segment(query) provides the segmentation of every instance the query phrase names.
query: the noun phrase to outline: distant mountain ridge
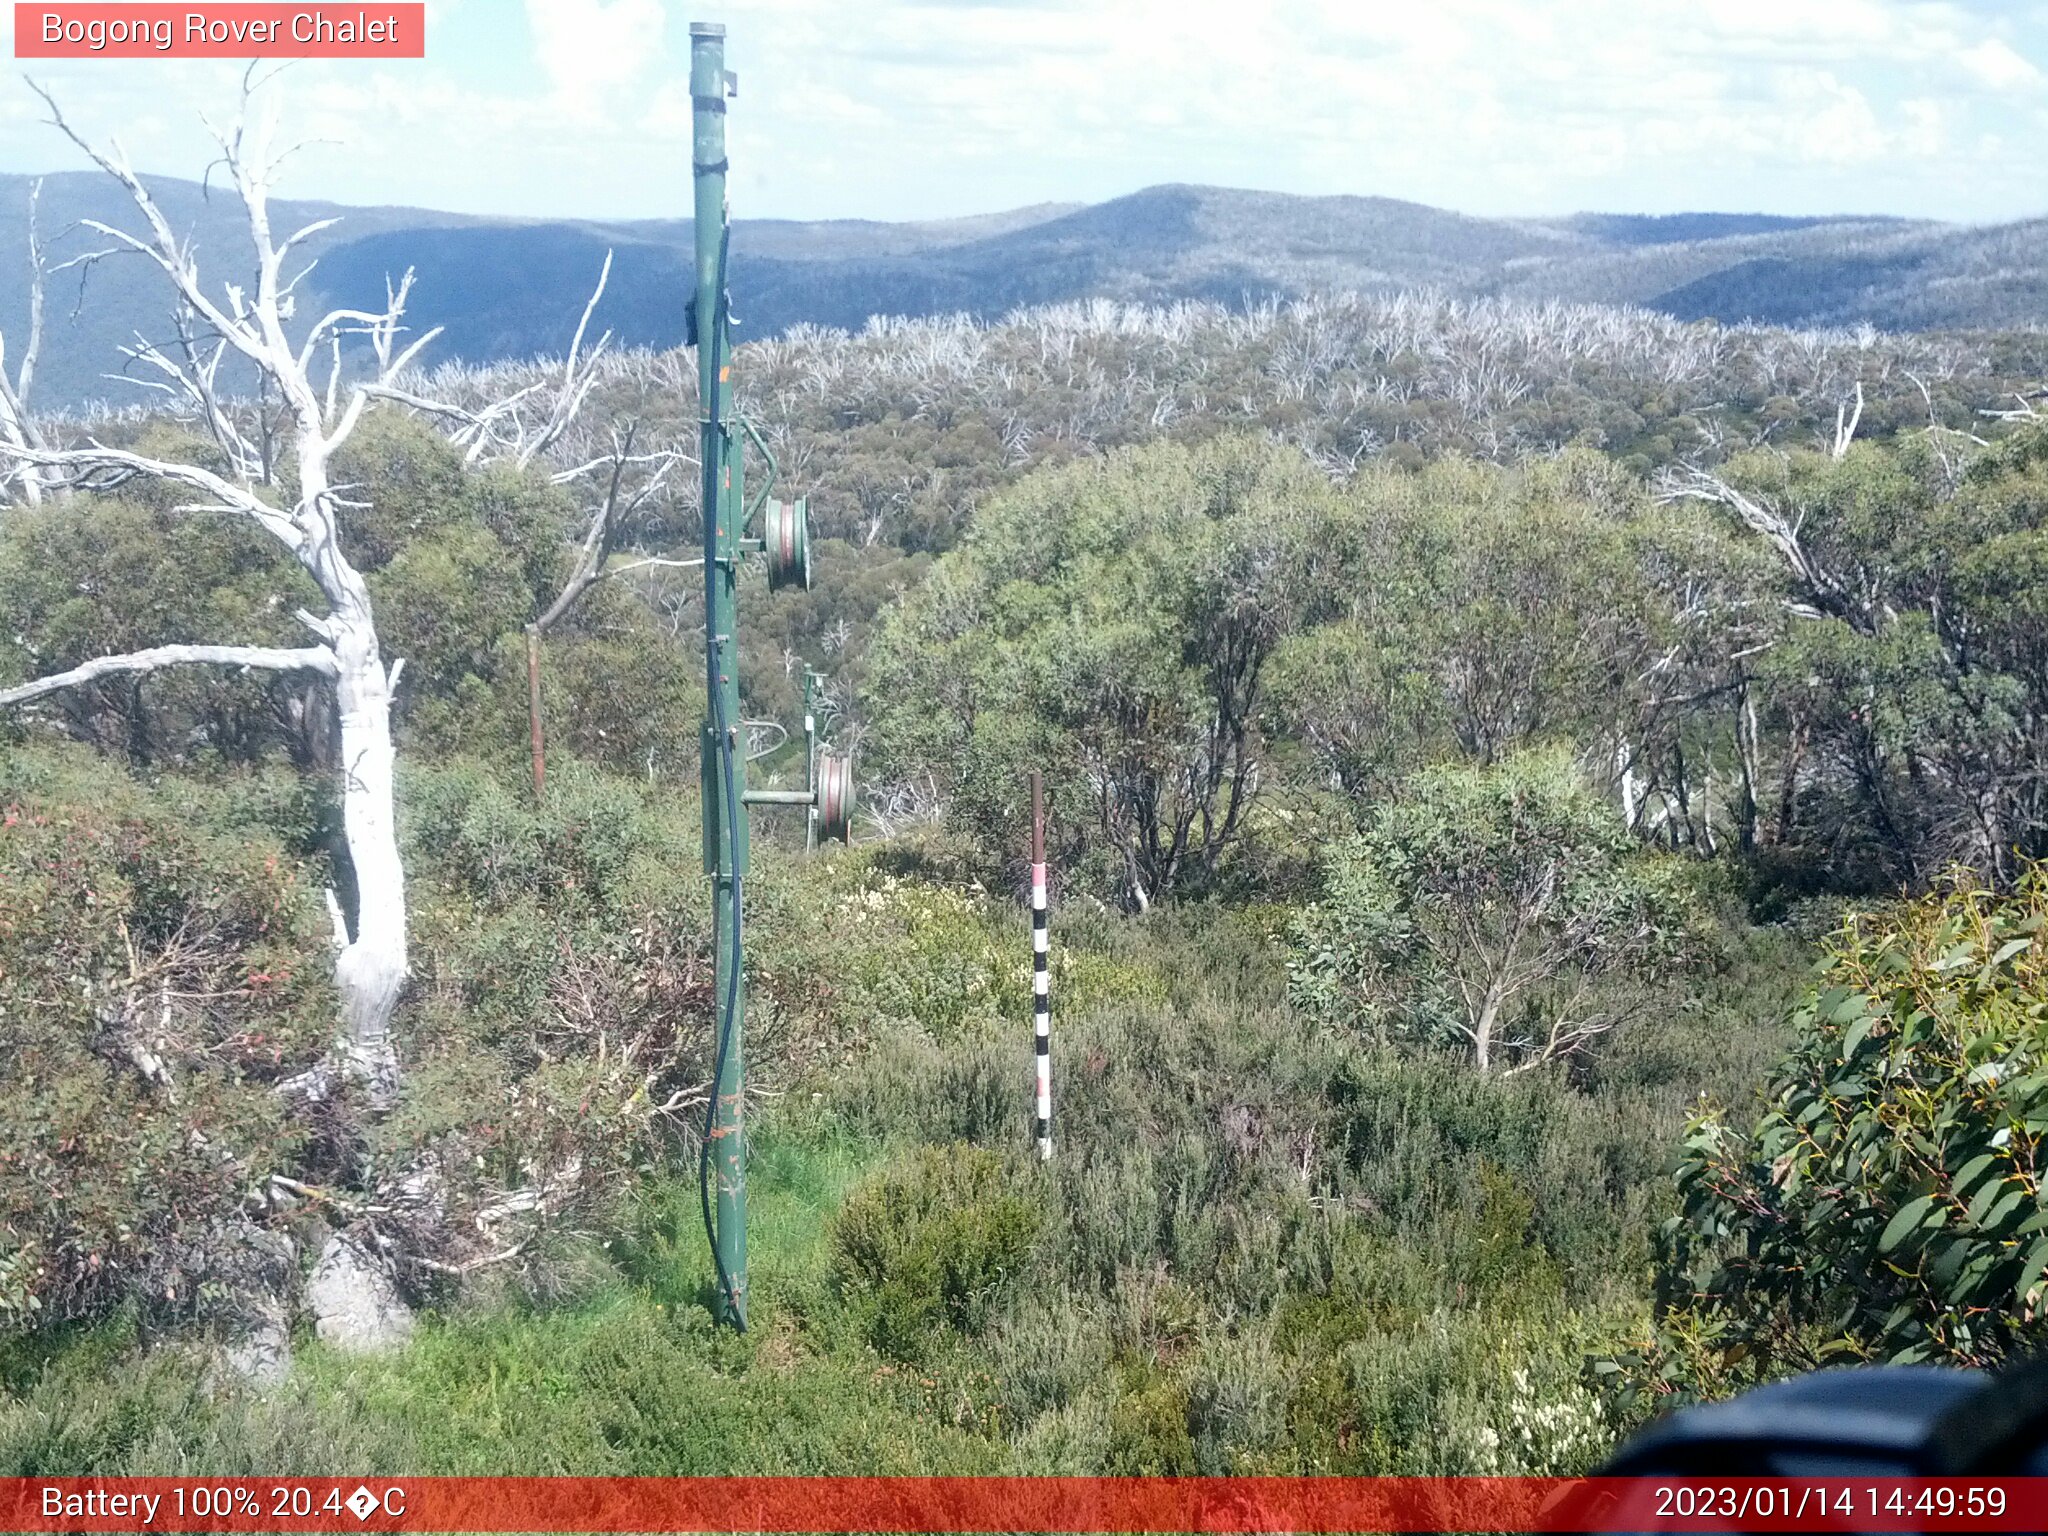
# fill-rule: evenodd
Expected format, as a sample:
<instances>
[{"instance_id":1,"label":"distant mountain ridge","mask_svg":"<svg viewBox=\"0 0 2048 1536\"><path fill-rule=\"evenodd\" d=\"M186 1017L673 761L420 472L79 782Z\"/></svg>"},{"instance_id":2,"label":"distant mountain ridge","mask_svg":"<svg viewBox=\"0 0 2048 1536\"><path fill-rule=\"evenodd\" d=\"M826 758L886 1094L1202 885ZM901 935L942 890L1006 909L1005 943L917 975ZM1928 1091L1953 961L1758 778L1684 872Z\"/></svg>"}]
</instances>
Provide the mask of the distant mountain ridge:
<instances>
[{"instance_id":1,"label":"distant mountain ridge","mask_svg":"<svg viewBox=\"0 0 2048 1536\"><path fill-rule=\"evenodd\" d=\"M1154 302L1195 297L1231 303L1331 289L1431 288L1461 295L1637 304L1689 319L1919 329L1999 327L2048 321L2048 219L1981 228L1883 217L1688 213L1659 216L1588 213L1553 219L1487 219L1378 196L1319 197L1167 184L1095 205L1050 204L969 218L924 222L740 220L734 228L731 283L744 337L763 337L804 322L855 329L873 314L967 313L991 319L1017 306L1097 296ZM339 215L306 249L319 260L306 301L323 305L381 299L386 275L416 269L415 319L446 328L432 355L481 362L562 350L608 249L615 253L612 281L596 320L628 344L666 346L680 340L690 261L688 220L616 221L485 218L419 209L279 201L272 215L280 229ZM67 276L53 289L38 401L44 408L135 396L115 379L121 343L164 326L162 284L139 258L101 262L80 291ZM192 182L156 178L151 189L213 278L241 278L249 262L238 200ZM79 220L129 221L121 191L98 174L70 171L45 178L40 227L58 257L87 247ZM0 327L11 343L25 327L27 176L0 177Z\"/></svg>"}]
</instances>

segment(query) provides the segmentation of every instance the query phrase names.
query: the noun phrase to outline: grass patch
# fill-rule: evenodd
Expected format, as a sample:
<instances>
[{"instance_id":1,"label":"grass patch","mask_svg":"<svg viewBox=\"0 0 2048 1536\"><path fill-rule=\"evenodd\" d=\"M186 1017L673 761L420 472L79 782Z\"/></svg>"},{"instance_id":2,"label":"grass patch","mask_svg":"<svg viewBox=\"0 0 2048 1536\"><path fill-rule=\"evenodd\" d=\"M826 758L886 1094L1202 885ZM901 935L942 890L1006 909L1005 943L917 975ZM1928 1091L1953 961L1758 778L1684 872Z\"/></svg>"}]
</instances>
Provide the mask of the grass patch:
<instances>
[{"instance_id":1,"label":"grass patch","mask_svg":"<svg viewBox=\"0 0 2048 1536\"><path fill-rule=\"evenodd\" d=\"M975 1472L996 1469L1000 1447L937 1414L925 1385L860 1350L832 1349L825 1277L827 1220L876 1153L846 1140L784 1139L764 1135L751 1167L754 1330L737 1338L712 1326L709 1269L693 1181L665 1180L644 1193L632 1235L612 1243L606 1275L572 1304L549 1309L502 1300L428 1316L407 1351L371 1361L303 1345L288 1384L269 1395L217 1389L199 1349L141 1350L133 1324L119 1321L15 1343L8 1356L8 1395L0 1399L0 1475L329 1474L337 1468L408 1475Z\"/></svg>"}]
</instances>

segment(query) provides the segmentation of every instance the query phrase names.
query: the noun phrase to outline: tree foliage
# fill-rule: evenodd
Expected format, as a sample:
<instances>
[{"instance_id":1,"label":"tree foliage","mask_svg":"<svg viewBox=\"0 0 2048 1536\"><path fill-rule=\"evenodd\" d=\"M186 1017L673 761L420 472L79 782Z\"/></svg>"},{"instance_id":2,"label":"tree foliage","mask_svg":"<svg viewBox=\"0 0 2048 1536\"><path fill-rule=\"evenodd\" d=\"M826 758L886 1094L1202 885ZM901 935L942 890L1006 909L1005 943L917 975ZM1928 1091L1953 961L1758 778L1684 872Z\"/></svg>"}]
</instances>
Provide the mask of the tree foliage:
<instances>
[{"instance_id":1,"label":"tree foliage","mask_svg":"<svg viewBox=\"0 0 2048 1536\"><path fill-rule=\"evenodd\" d=\"M2040 1180L2048 1107L2048 875L2037 868L2003 898L1971 883L1856 920L1835 936L1819 979L1793 1016L1794 1046L1769 1077L1762 1114L1746 1127L1718 1109L1698 1117L1688 1131L1676 1179L1682 1207L1663 1229L1658 1270L1658 1324L1654 1343L1605 1372L1626 1397L1721 1394L1762 1378L1828 1363L1877 1360L1989 1366L2048 1339L2048 1204Z\"/></svg>"},{"instance_id":2,"label":"tree foliage","mask_svg":"<svg viewBox=\"0 0 2048 1536\"><path fill-rule=\"evenodd\" d=\"M1314 1013L1385 1036L1468 1051L1477 1070L1516 1070L1578 1055L1614 1027L1649 1010L1656 993L1635 980L1645 973L1667 973L1681 964L1697 914L1677 865L1641 847L1559 753L1527 753L1492 766L1450 766L1423 771L1372 809L1365 829L1334 846L1325 857L1325 894L1293 919L1290 991Z\"/></svg>"},{"instance_id":3,"label":"tree foliage","mask_svg":"<svg viewBox=\"0 0 2048 1536\"><path fill-rule=\"evenodd\" d=\"M440 435L392 410L368 412L334 466L369 505L343 529L343 547L368 582L388 651L405 662L397 704L399 740L413 750L513 755L526 741L524 656L511 640L561 583L574 508L543 476L502 466L471 472ZM0 528L0 680L59 671L101 654L225 635L243 643L285 645L304 638L291 614L312 589L292 560L244 522L177 511L175 495L140 485L13 511ZM332 685L318 678L226 675L207 671L115 676L40 705L71 734L141 763L225 762L250 766L283 754L300 767L331 767L336 746L327 722ZM556 735L571 752L645 774L650 758L676 776L685 739L694 753L690 659L646 604L610 582L590 592L548 652L543 687L557 706ZM202 444L154 426L138 439L139 452L203 454Z\"/></svg>"},{"instance_id":4,"label":"tree foliage","mask_svg":"<svg viewBox=\"0 0 2048 1536\"><path fill-rule=\"evenodd\" d=\"M2048 431L2034 424L1985 449L1933 431L1892 443L1857 445L1838 458L1811 453L1737 460L1716 488L1759 544L1773 549L1776 591L1800 615L1757 668L1781 731L1797 745L1788 824L1806 842L1836 845L1837 860L1881 882L1923 887L1948 863L1961 861L2000 885L2012 883L2022 862L2048 851L2048 623L2044 623L2042 575L2048 564Z\"/></svg>"},{"instance_id":5,"label":"tree foliage","mask_svg":"<svg viewBox=\"0 0 2048 1536\"><path fill-rule=\"evenodd\" d=\"M1166 443L1043 475L987 507L966 547L939 560L925 584L905 597L876 643L872 684L881 772L936 776L992 865L1015 853L1026 770L1046 771L1062 866L1090 888L1136 909L1210 877L1243 834L1261 788L1260 703L1268 664L1280 642L1307 622L1328 583L1323 567L1335 525L1331 488L1297 454L1229 437L1193 449Z\"/></svg>"}]
</instances>

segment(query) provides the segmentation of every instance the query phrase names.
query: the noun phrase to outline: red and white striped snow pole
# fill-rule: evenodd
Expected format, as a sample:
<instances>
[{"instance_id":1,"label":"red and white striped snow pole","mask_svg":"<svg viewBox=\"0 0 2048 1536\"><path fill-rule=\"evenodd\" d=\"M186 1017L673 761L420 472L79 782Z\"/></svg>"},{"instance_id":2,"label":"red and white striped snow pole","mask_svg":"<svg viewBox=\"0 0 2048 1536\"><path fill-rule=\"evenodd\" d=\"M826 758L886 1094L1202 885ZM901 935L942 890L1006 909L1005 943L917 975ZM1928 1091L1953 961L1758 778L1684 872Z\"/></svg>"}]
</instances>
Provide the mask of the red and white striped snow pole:
<instances>
[{"instance_id":1,"label":"red and white striped snow pole","mask_svg":"<svg viewBox=\"0 0 2048 1536\"><path fill-rule=\"evenodd\" d=\"M1030 777L1032 818L1030 879L1032 909L1036 1135L1040 1160L1051 1159L1051 1112L1049 950L1042 775L1034 769Z\"/></svg>"}]
</instances>

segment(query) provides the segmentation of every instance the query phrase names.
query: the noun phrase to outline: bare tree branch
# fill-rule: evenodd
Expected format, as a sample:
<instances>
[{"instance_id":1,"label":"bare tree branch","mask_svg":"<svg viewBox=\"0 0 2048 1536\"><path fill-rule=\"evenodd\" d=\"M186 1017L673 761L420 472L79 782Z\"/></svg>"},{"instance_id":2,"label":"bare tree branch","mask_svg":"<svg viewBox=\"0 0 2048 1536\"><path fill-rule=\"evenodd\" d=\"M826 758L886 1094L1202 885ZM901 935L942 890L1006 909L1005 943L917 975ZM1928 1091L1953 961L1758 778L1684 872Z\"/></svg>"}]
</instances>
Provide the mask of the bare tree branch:
<instances>
[{"instance_id":1,"label":"bare tree branch","mask_svg":"<svg viewBox=\"0 0 2048 1536\"><path fill-rule=\"evenodd\" d=\"M165 480L194 487L207 493L219 507L249 516L303 560L306 532L294 517L264 501L252 491L232 483L203 467L156 459L126 450L95 445L78 449L27 449L0 444L0 450L37 466L65 472L66 483L80 490L106 491L138 476Z\"/></svg>"},{"instance_id":2,"label":"bare tree branch","mask_svg":"<svg viewBox=\"0 0 2048 1536\"><path fill-rule=\"evenodd\" d=\"M1744 525L1764 538L1782 558L1809 601L1787 603L1788 608L1805 616L1832 614L1869 633L1873 622L1868 603L1855 596L1836 575L1811 557L1802 540L1799 521L1760 496L1748 494L1710 471L1690 465L1663 474L1657 486L1657 499L1662 502L1690 499L1715 503L1733 510Z\"/></svg>"},{"instance_id":3,"label":"bare tree branch","mask_svg":"<svg viewBox=\"0 0 2048 1536\"><path fill-rule=\"evenodd\" d=\"M28 337L13 388L17 401L25 401L30 395L42 338L45 294L45 255L39 236L38 211L43 182L39 177L30 188L27 236L30 272L30 312Z\"/></svg>"},{"instance_id":4,"label":"bare tree branch","mask_svg":"<svg viewBox=\"0 0 2048 1536\"><path fill-rule=\"evenodd\" d=\"M0 691L0 706L17 704L113 675L153 672L180 665L215 664L271 671L311 671L332 679L338 673L333 653L324 647L289 649L224 645L169 645L126 654L101 657L64 672Z\"/></svg>"},{"instance_id":5,"label":"bare tree branch","mask_svg":"<svg viewBox=\"0 0 2048 1536\"><path fill-rule=\"evenodd\" d=\"M564 363L562 383L553 409L545 426L516 456L516 462L523 468L551 445L577 414L595 381L595 363L610 340L610 331L605 332L594 346L579 375L579 356L588 324L607 286L614 253L608 249L595 287L581 315Z\"/></svg>"},{"instance_id":6,"label":"bare tree branch","mask_svg":"<svg viewBox=\"0 0 2048 1536\"><path fill-rule=\"evenodd\" d=\"M42 339L46 293L47 262L38 229L38 211L43 181L39 178L30 186L27 236L30 292L28 335L13 381L6 375L4 338L0 338L0 443L18 448L42 448L46 443L28 409ZM41 502L47 482L37 467L17 461L13 470L0 478L0 500L6 500L6 481L18 478L24 499L33 505Z\"/></svg>"}]
</instances>

